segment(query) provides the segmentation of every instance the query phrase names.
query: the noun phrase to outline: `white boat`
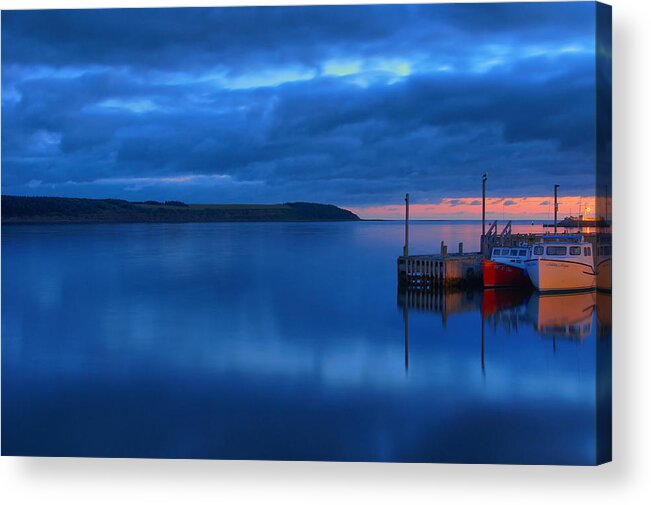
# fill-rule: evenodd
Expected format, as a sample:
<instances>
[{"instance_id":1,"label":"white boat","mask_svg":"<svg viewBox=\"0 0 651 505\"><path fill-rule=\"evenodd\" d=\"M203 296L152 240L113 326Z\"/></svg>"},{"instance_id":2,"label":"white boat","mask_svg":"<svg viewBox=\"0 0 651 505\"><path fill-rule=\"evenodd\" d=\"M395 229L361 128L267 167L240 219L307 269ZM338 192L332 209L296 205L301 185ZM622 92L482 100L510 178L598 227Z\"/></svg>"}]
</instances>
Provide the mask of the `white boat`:
<instances>
[{"instance_id":1,"label":"white boat","mask_svg":"<svg viewBox=\"0 0 651 505\"><path fill-rule=\"evenodd\" d=\"M587 290L595 288L596 282L592 244L585 241L581 235L563 235L546 235L540 243L535 244L531 251L531 259L525 262L527 272L532 283L536 289L542 292L553 291Z\"/></svg>"}]
</instances>

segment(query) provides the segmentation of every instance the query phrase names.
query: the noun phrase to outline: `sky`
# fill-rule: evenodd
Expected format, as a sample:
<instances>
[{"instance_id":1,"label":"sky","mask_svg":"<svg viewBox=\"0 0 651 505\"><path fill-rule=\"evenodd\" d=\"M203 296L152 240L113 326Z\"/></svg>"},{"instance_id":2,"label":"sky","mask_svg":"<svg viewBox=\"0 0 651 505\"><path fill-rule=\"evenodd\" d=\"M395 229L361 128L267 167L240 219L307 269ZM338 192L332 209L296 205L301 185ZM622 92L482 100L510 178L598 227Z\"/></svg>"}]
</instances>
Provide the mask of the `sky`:
<instances>
[{"instance_id":1,"label":"sky","mask_svg":"<svg viewBox=\"0 0 651 505\"><path fill-rule=\"evenodd\" d=\"M414 218L471 218L480 216L481 174L488 172L489 217L548 218L553 184L560 184L561 214L595 197L595 5L591 2L535 3L290 7L6 11L2 13L2 194L169 200L203 203L276 203L295 201L331 203L353 210L363 217L401 217L405 193L410 192Z\"/></svg>"}]
</instances>

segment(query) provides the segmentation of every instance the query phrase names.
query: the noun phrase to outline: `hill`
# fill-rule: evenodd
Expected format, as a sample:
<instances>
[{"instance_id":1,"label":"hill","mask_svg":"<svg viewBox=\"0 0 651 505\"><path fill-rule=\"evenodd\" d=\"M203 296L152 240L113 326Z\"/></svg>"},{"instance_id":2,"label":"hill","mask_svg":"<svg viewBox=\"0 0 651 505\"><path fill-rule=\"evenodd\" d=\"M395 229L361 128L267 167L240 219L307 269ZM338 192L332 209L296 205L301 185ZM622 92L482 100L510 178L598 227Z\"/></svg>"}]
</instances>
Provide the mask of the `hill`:
<instances>
[{"instance_id":1,"label":"hill","mask_svg":"<svg viewBox=\"0 0 651 505\"><path fill-rule=\"evenodd\" d=\"M76 223L91 222L95 223L108 222L237 222L260 221L350 221L361 220L356 214L333 205L299 202L291 202L280 204L188 204L177 201L159 202L155 201L137 202L115 199L89 199L81 198L2 196L1 202L2 214L2 223Z\"/></svg>"}]
</instances>

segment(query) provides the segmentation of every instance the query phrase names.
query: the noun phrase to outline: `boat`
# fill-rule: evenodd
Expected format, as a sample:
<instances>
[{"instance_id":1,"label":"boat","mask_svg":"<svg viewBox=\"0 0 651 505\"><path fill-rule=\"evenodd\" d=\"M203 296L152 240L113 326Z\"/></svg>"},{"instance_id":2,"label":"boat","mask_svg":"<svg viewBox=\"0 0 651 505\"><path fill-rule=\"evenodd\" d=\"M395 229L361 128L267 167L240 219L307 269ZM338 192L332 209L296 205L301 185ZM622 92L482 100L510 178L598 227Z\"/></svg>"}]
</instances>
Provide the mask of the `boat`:
<instances>
[{"instance_id":1,"label":"boat","mask_svg":"<svg viewBox=\"0 0 651 505\"><path fill-rule=\"evenodd\" d=\"M545 236L531 248L531 258L525 261L525 265L529 278L536 289L542 292L557 291L589 290L595 288L596 282L592 244L585 241L583 235L571 235L564 234Z\"/></svg>"},{"instance_id":2,"label":"boat","mask_svg":"<svg viewBox=\"0 0 651 505\"><path fill-rule=\"evenodd\" d=\"M601 290L608 291L612 291L612 246L609 244L598 244L597 249L596 264L597 288Z\"/></svg>"},{"instance_id":3,"label":"boat","mask_svg":"<svg viewBox=\"0 0 651 505\"><path fill-rule=\"evenodd\" d=\"M484 287L489 288L511 286L527 286L529 283L525 266L525 261L530 258L530 249L527 247L497 247L492 250L490 259L482 259L483 281Z\"/></svg>"}]
</instances>

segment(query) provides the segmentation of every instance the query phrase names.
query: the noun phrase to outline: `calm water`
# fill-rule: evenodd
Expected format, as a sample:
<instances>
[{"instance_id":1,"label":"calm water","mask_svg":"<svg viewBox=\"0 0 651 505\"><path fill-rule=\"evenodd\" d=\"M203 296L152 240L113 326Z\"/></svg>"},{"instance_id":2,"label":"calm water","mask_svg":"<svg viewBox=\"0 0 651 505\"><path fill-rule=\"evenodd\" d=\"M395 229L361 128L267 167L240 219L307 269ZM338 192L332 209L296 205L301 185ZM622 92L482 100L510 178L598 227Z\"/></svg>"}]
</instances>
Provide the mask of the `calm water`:
<instances>
[{"instance_id":1,"label":"calm water","mask_svg":"<svg viewBox=\"0 0 651 505\"><path fill-rule=\"evenodd\" d=\"M592 464L595 459L595 357L598 346L610 346L610 311L595 307L596 294L555 297L505 291L432 297L397 291L395 263L404 239L402 223L368 222L361 223L169 224L6 226L2 227L2 454L134 457ZM438 251L442 239L453 249L463 239L466 250L478 249L479 223L430 223L412 225L411 253ZM539 230L521 223L521 230Z\"/></svg>"}]
</instances>

